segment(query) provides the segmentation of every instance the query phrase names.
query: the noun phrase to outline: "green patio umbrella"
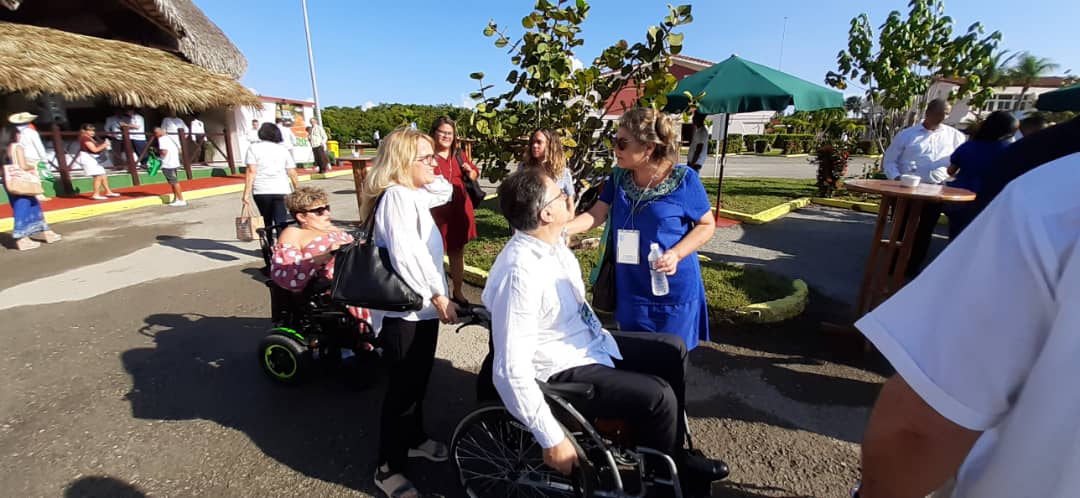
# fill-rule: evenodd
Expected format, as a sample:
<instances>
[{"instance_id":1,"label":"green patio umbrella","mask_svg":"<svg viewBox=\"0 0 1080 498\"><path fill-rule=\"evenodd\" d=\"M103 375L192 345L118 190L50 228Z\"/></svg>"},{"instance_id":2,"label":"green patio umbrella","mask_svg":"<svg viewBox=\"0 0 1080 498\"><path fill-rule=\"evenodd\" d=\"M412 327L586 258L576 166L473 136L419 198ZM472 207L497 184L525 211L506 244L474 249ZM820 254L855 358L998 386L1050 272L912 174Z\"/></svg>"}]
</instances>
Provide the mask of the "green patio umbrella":
<instances>
[{"instance_id":1,"label":"green patio umbrella","mask_svg":"<svg viewBox=\"0 0 1080 498\"><path fill-rule=\"evenodd\" d=\"M792 105L796 110L809 111L830 108L842 108L844 104L843 94L760 64L733 55L726 60L683 79L679 82L675 90L667 95L668 101L665 111L682 112L688 110L690 103L684 92L696 95L705 94L697 103L697 111L706 114L725 114L723 145L721 153L719 187L721 192L728 137L727 130L731 114L767 110L781 111ZM718 193L718 208L720 204L720 194Z\"/></svg>"},{"instance_id":2,"label":"green patio umbrella","mask_svg":"<svg viewBox=\"0 0 1080 498\"><path fill-rule=\"evenodd\" d=\"M1075 84L1060 89L1045 93L1039 96L1036 102L1036 108L1041 111L1050 111L1054 112L1069 111L1080 111L1080 84Z\"/></svg>"}]
</instances>

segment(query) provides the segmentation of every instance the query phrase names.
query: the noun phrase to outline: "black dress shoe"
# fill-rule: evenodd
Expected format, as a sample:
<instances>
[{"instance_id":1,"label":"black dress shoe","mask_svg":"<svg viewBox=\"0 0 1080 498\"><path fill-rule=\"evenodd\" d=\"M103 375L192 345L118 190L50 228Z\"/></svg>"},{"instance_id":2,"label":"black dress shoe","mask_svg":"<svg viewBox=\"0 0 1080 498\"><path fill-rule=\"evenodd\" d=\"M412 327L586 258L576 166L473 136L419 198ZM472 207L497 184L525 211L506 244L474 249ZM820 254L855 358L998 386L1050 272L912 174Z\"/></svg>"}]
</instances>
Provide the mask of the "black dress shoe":
<instances>
[{"instance_id":1,"label":"black dress shoe","mask_svg":"<svg viewBox=\"0 0 1080 498\"><path fill-rule=\"evenodd\" d=\"M697 449L686 451L684 458L684 469L692 473L697 477L710 482L726 478L729 474L729 468L727 464L721 460L717 459L710 459Z\"/></svg>"}]
</instances>

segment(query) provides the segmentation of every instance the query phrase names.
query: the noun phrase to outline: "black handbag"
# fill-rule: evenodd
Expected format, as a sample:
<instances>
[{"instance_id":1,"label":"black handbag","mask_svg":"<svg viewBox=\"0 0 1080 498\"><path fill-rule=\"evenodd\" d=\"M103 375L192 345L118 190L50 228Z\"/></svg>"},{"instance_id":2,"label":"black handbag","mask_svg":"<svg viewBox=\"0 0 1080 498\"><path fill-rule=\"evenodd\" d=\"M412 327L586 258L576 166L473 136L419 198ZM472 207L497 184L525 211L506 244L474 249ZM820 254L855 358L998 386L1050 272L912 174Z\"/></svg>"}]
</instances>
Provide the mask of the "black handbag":
<instances>
[{"instance_id":1,"label":"black handbag","mask_svg":"<svg viewBox=\"0 0 1080 498\"><path fill-rule=\"evenodd\" d=\"M456 157L462 172L462 178L466 192L471 201L474 208L477 208L486 196L486 194L481 187L478 180L473 180L469 178L468 171L465 166L465 162L459 152Z\"/></svg>"},{"instance_id":2,"label":"black handbag","mask_svg":"<svg viewBox=\"0 0 1080 498\"><path fill-rule=\"evenodd\" d=\"M591 303L594 310L606 312L614 312L616 302L615 289L614 244L614 231L609 231L604 253L599 263L599 268L596 280L592 287L592 298Z\"/></svg>"},{"instance_id":3,"label":"black handbag","mask_svg":"<svg viewBox=\"0 0 1080 498\"><path fill-rule=\"evenodd\" d=\"M331 290L331 299L338 303L378 310L400 312L420 310L423 306L423 301L420 295L407 285L393 268L387 250L376 246L373 241L375 210L373 210L369 218L365 223L363 235L352 244L341 247L335 255L333 284ZM382 195L376 202L376 211L381 201Z\"/></svg>"}]
</instances>

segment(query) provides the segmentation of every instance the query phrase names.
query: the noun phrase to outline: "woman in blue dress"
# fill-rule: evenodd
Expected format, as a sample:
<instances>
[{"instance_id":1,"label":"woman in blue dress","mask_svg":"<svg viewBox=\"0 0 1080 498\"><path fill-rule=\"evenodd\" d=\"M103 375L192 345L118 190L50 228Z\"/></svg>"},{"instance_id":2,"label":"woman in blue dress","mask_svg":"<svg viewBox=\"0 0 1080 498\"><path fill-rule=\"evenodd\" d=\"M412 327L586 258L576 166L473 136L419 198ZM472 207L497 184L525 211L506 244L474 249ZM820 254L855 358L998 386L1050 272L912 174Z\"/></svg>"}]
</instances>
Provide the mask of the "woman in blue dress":
<instances>
[{"instance_id":1,"label":"woman in blue dress","mask_svg":"<svg viewBox=\"0 0 1080 498\"><path fill-rule=\"evenodd\" d=\"M616 322L621 330L664 332L680 336L690 350L697 346L698 340L709 340L709 327L705 291L696 250L714 234L715 224L707 194L696 172L684 165L677 165L678 147L676 128L670 117L652 109L635 108L625 113L620 120L615 142L618 165L593 208L573 220L566 228L570 234L587 231L610 219L615 246L607 248L615 253ZM669 294L656 297L652 291L648 258L651 243L658 243L663 255L656 261L656 268L668 275Z\"/></svg>"},{"instance_id":2,"label":"woman in blue dress","mask_svg":"<svg viewBox=\"0 0 1080 498\"><path fill-rule=\"evenodd\" d=\"M34 249L40 246L40 242L52 243L60 240L61 236L50 230L45 220L42 208L37 197L33 195L19 195L6 191L13 212L14 228L11 235L15 242L16 247L19 251ZM26 171L36 172L33 165L27 164L20 140L20 131L14 126L4 126L0 131L0 165L12 164ZM0 168L0 176L4 172Z\"/></svg>"},{"instance_id":3,"label":"woman in blue dress","mask_svg":"<svg viewBox=\"0 0 1080 498\"><path fill-rule=\"evenodd\" d=\"M950 165L946 171L956 179L949 182L949 186L967 189L979 195L982 188L982 181L990 174L998 156L1012 143L1012 139L1020 124L1010 111L995 111L979 124L971 139L958 147L950 157ZM944 211L948 217L950 239L955 239L971 223L978 212L975 207L966 205L971 203L945 204Z\"/></svg>"}]
</instances>

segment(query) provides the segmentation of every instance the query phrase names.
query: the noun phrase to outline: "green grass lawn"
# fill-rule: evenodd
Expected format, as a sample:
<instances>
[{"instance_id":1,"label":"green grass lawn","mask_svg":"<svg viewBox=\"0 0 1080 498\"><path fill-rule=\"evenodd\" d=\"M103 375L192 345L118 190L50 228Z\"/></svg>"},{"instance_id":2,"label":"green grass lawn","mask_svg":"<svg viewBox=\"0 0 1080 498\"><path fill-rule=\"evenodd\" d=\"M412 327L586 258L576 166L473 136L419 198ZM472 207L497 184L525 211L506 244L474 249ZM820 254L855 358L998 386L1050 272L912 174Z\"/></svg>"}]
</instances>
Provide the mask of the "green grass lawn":
<instances>
[{"instance_id":1,"label":"green grass lawn","mask_svg":"<svg viewBox=\"0 0 1080 498\"><path fill-rule=\"evenodd\" d=\"M776 299L789 295L792 289L790 281L759 269L714 262L702 262L702 272L712 320L737 320L733 310L754 303ZM465 247L465 260L467 265L488 270L503 247L510 237L511 231L505 219L497 210L497 199L490 199L483 202L475 212L478 236ZM599 251L595 249L574 251L581 265L583 277L588 284L588 275L599 260ZM602 228L598 228L584 235L590 237L602 237Z\"/></svg>"},{"instance_id":2,"label":"green grass lawn","mask_svg":"<svg viewBox=\"0 0 1080 498\"><path fill-rule=\"evenodd\" d=\"M722 203L724 209L750 214L754 214L801 197L808 197L816 195L815 181L810 179L754 178L725 178L723 182L724 192ZM710 198L710 202L715 205L717 190L717 178L702 178L703 182Z\"/></svg>"}]
</instances>

